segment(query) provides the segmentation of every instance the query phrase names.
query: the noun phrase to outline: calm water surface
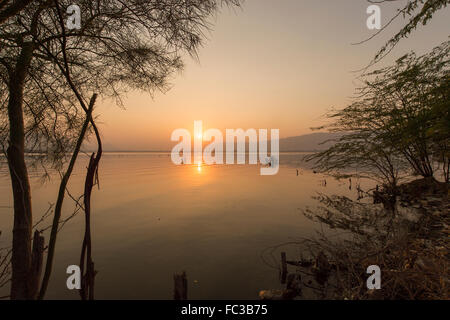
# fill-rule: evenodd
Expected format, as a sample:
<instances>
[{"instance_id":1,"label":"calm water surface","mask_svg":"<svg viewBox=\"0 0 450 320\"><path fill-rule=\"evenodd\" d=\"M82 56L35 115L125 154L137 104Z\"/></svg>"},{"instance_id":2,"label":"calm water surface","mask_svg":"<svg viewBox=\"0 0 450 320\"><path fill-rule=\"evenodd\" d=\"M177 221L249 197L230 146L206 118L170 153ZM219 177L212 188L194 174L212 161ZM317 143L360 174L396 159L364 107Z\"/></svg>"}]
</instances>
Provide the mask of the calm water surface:
<instances>
[{"instance_id":1,"label":"calm water surface","mask_svg":"<svg viewBox=\"0 0 450 320\"><path fill-rule=\"evenodd\" d=\"M280 289L278 272L263 262L260 255L266 248L303 237L313 235L318 226L303 216L300 208L317 204L310 198L319 192L355 195L348 188L348 184L327 179L327 186L323 185L323 177L310 171L302 160L304 154L298 153L281 154L279 174L272 176L260 176L258 166L246 165L217 166L173 165L167 153L105 153L100 168L100 190L94 189L92 203L93 260L99 273L96 278L96 297L102 299L172 299L173 273L185 270L188 276L190 299L256 299L260 289ZM55 263L47 298L78 299L78 294L65 289L67 265L78 264L84 228L82 212L64 226L58 238ZM58 186L57 175L43 185L40 172L32 171L33 212L35 221L55 202ZM0 247L11 246L12 198L6 167L2 165L0 180L0 228L3 232L0 238ZM69 187L72 195L82 194L88 157L84 156L79 159ZM66 217L73 212L74 202L66 196L64 211ZM295 246L286 249L291 257L299 252ZM39 227L45 227L52 222L48 219ZM298 177L295 169L301 170Z\"/></svg>"}]
</instances>

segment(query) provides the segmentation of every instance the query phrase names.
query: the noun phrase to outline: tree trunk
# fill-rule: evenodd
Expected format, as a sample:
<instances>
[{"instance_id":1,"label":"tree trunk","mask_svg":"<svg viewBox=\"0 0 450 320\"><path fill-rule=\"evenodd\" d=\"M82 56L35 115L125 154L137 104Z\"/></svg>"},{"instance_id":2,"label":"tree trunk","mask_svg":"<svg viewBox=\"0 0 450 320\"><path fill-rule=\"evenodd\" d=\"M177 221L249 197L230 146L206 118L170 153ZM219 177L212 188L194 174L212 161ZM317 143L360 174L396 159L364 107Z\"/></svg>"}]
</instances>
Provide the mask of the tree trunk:
<instances>
[{"instance_id":1,"label":"tree trunk","mask_svg":"<svg viewBox=\"0 0 450 320\"><path fill-rule=\"evenodd\" d=\"M23 110L23 93L25 80L31 60L33 48L33 43L24 43L22 50L15 67L10 73L9 80L9 90L8 113L10 130L9 145L7 152L8 162L10 172L14 202L14 220L13 233L12 266L11 299L27 299L31 297L28 288L28 282L31 260L32 205L31 204L31 193L27 169L25 161L25 140Z\"/></svg>"}]
</instances>

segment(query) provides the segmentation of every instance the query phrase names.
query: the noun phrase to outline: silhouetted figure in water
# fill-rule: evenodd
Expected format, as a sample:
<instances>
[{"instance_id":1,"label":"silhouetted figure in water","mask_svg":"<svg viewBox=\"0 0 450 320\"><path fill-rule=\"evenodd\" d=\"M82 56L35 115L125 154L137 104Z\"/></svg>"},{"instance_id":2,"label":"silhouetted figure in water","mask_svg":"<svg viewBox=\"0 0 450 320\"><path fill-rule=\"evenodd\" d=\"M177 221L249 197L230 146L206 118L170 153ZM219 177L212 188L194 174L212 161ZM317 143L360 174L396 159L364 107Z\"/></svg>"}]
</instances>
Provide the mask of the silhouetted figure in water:
<instances>
[{"instance_id":1,"label":"silhouetted figure in water","mask_svg":"<svg viewBox=\"0 0 450 320\"><path fill-rule=\"evenodd\" d=\"M349 178L349 190L352 190L352 180L353 179Z\"/></svg>"},{"instance_id":2,"label":"silhouetted figure in water","mask_svg":"<svg viewBox=\"0 0 450 320\"><path fill-rule=\"evenodd\" d=\"M297 169L296 168L297 176L299 176L299 170Z\"/></svg>"}]
</instances>

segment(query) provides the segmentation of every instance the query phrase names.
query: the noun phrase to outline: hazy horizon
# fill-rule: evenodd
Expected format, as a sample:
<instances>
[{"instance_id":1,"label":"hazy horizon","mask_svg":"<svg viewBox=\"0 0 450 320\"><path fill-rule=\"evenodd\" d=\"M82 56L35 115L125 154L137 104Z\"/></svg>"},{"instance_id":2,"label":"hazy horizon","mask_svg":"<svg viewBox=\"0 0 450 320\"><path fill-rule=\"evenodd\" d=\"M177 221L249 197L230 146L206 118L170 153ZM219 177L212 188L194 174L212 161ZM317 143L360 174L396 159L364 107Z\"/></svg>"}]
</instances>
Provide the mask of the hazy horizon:
<instances>
[{"instance_id":1,"label":"hazy horizon","mask_svg":"<svg viewBox=\"0 0 450 320\"><path fill-rule=\"evenodd\" d=\"M324 141L336 136L336 133L318 132L314 132L306 134L292 137L281 138L279 142L280 146L280 152L305 152L323 150L330 144L328 143L323 144ZM110 144L103 145L103 151L108 152L171 152L173 147L174 142L169 142L173 144L173 145L169 145L164 149L135 149L129 150L125 148L118 148ZM98 147L87 142L83 148L84 152L96 151ZM203 141L203 148L212 142ZM248 140L247 138L246 153L249 153L248 144ZM269 150L271 143L269 139L267 142ZM224 151L225 149L225 137L224 139Z\"/></svg>"}]
</instances>

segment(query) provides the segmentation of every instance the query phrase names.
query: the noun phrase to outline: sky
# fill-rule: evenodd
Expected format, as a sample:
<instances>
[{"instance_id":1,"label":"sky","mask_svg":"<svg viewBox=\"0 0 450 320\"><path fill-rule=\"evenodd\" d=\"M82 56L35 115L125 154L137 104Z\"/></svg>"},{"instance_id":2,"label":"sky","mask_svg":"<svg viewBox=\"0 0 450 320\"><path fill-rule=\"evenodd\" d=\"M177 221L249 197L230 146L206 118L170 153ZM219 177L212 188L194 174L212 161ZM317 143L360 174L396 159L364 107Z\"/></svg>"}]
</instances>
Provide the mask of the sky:
<instances>
[{"instance_id":1,"label":"sky","mask_svg":"<svg viewBox=\"0 0 450 320\"><path fill-rule=\"evenodd\" d=\"M370 42L360 45L351 45L372 35L377 30L369 30L366 25L368 3L364 0L246 0L242 8L224 8L212 20L214 25L199 53L199 61L185 56L185 69L173 78L171 88L167 93L156 92L152 98L149 93L135 92L129 93L124 99L124 108L119 107L111 100L102 100L96 111L98 115L105 148L110 151L156 151L169 150L177 143L170 141L172 131L178 128L186 128L192 132L195 120L202 120L204 128L230 129L279 129L281 138L311 133L311 128L323 124L325 120L323 116L329 109L345 107L349 103L358 83L356 71L366 66L385 42L405 24L405 20L398 20ZM408 39L403 40L377 67L389 64L402 55L412 50L422 54L448 39L450 27L450 7L437 14L427 26L421 27ZM381 4L382 24L386 23L405 1Z\"/></svg>"}]
</instances>

